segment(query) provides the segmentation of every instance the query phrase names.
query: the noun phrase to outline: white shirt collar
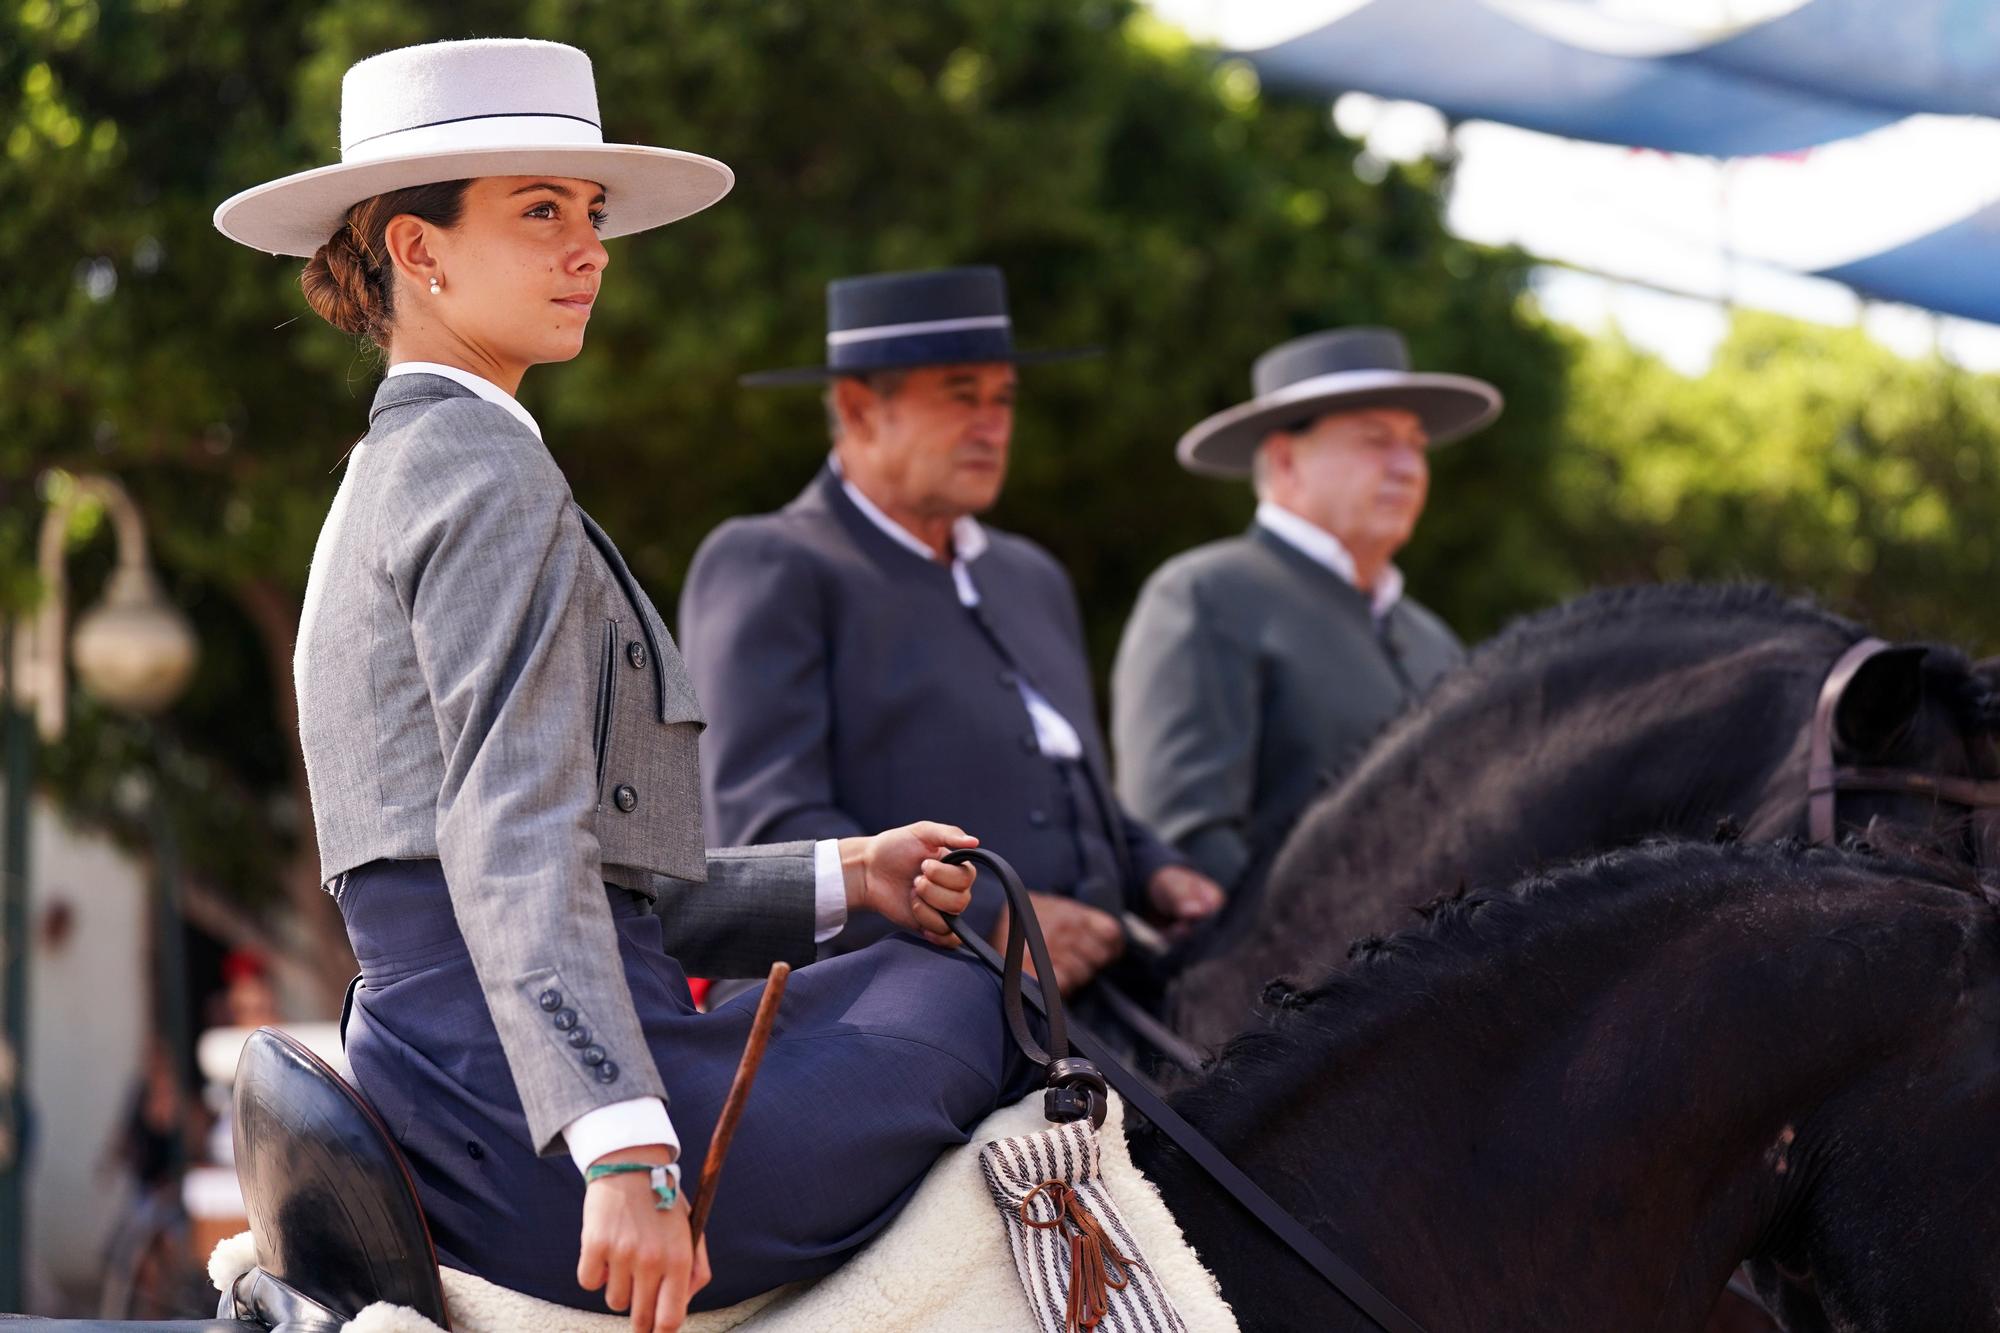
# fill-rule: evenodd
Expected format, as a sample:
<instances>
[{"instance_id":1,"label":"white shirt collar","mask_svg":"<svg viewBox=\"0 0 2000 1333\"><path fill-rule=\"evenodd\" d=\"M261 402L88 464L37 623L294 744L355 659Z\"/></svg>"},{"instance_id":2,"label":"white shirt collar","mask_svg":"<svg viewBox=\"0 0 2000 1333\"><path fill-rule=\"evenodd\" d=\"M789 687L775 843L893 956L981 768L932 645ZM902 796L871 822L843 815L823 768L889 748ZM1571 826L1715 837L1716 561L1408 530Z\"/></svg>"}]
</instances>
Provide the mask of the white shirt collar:
<instances>
[{"instance_id":1,"label":"white shirt collar","mask_svg":"<svg viewBox=\"0 0 2000 1333\"><path fill-rule=\"evenodd\" d=\"M409 361L392 365L385 374L385 378L408 374L427 374L439 376L460 384L481 398L502 407L534 433L539 440L543 437L537 421L512 395L479 375L451 365L419 361Z\"/></svg>"},{"instance_id":2,"label":"white shirt collar","mask_svg":"<svg viewBox=\"0 0 2000 1333\"><path fill-rule=\"evenodd\" d=\"M1015 683L1032 723L1039 751L1047 757L1074 761L1083 757L1082 740L1075 728L1023 674L1016 673ZM980 524L968 514L955 520L952 529L953 557L950 568L958 601L967 609L981 605L981 597L967 566L987 550L990 539ZM845 477L836 456L829 455L829 463L851 502L869 521L899 545L929 562L936 563L936 552L885 513Z\"/></svg>"},{"instance_id":3,"label":"white shirt collar","mask_svg":"<svg viewBox=\"0 0 2000 1333\"><path fill-rule=\"evenodd\" d=\"M937 560L936 551L880 509L857 487L845 477L837 457L830 455L829 462L846 495L869 521L904 548L932 562ZM982 525L968 514L955 519L952 528L953 564L968 563L979 558L990 544Z\"/></svg>"},{"instance_id":4,"label":"white shirt collar","mask_svg":"<svg viewBox=\"0 0 2000 1333\"><path fill-rule=\"evenodd\" d=\"M1255 519L1258 524L1317 563L1331 570L1351 586L1356 586L1357 572L1353 555L1335 535L1269 500L1258 503ZM1371 595L1373 617L1378 621L1387 615L1402 598L1405 585L1404 575L1392 564L1385 567Z\"/></svg>"}]
</instances>

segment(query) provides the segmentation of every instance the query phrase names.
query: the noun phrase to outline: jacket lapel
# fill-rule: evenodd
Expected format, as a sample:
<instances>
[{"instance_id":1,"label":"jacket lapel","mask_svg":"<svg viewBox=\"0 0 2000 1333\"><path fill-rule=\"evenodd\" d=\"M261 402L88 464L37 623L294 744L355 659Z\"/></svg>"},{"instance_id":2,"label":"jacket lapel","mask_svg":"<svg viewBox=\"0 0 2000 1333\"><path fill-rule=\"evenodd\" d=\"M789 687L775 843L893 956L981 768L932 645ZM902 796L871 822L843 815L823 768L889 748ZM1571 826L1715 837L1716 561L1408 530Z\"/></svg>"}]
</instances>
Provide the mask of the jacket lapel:
<instances>
[{"instance_id":1,"label":"jacket lapel","mask_svg":"<svg viewBox=\"0 0 2000 1333\"><path fill-rule=\"evenodd\" d=\"M670 722L693 719L705 722L705 716L684 671L668 672L668 652L679 652L663 624L615 545L599 525L578 505L576 511L588 536L605 560L639 617L651 659L661 722Z\"/></svg>"},{"instance_id":2,"label":"jacket lapel","mask_svg":"<svg viewBox=\"0 0 2000 1333\"><path fill-rule=\"evenodd\" d=\"M1359 634L1366 635L1406 698L1416 691L1404 661L1404 646L1399 627L1404 623L1399 603L1378 624L1369 597L1339 575L1260 524L1252 524L1250 539L1272 553L1280 562L1322 591L1343 618L1351 622Z\"/></svg>"}]
</instances>

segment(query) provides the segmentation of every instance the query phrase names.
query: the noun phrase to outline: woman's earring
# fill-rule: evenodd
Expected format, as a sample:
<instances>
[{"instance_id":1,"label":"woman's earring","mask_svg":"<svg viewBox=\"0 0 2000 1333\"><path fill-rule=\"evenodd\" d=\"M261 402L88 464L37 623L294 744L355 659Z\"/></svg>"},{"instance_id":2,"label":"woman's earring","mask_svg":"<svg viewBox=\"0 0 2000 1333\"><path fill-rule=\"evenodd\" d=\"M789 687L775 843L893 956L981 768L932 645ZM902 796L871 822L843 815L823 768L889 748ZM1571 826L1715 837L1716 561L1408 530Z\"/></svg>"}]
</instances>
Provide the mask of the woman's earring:
<instances>
[{"instance_id":1,"label":"woman's earring","mask_svg":"<svg viewBox=\"0 0 2000 1333\"><path fill-rule=\"evenodd\" d=\"M429 291L434 296L440 294L442 289L440 281L436 276L432 276L429 281Z\"/></svg>"}]
</instances>

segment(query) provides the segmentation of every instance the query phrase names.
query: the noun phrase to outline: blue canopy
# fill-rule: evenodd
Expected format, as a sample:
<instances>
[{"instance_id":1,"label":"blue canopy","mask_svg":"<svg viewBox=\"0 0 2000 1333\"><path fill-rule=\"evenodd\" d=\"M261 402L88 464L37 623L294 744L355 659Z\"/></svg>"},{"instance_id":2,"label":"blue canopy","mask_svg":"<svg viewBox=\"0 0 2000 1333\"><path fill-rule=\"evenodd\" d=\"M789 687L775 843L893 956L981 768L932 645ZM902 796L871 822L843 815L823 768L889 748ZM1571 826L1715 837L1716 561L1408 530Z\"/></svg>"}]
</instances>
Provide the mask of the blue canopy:
<instances>
[{"instance_id":1,"label":"blue canopy","mask_svg":"<svg viewBox=\"0 0 2000 1333\"><path fill-rule=\"evenodd\" d=\"M1330 94L1353 90L1434 105L1455 118L1488 119L1572 138L1715 156L1740 156L1794 150L1878 128L1899 118L1901 113L1841 102L1680 57L1653 59L1604 54L1564 43L1473 0L1372 0L1343 17L1277 45L1245 54L1272 86Z\"/></svg>"},{"instance_id":2,"label":"blue canopy","mask_svg":"<svg viewBox=\"0 0 2000 1333\"><path fill-rule=\"evenodd\" d=\"M2000 115L2000 7L1987 0L1815 0L1790 13L1673 60L1759 79L1810 95L1893 112Z\"/></svg>"},{"instance_id":3,"label":"blue canopy","mask_svg":"<svg viewBox=\"0 0 2000 1333\"><path fill-rule=\"evenodd\" d=\"M1989 205L1958 222L1888 250L1819 272L1866 295L1916 305L1930 310L2000 324L2000 203Z\"/></svg>"},{"instance_id":4,"label":"blue canopy","mask_svg":"<svg viewBox=\"0 0 2000 1333\"><path fill-rule=\"evenodd\" d=\"M1577 139L1723 157L1794 151L1873 130L1915 113L2000 115L2000 4L1990 0L1810 0L1795 10L1703 46L1659 56L1623 56L1570 43L1479 0L1370 0L1335 20L1272 47L1242 53L1272 87L1331 95L1350 90L1431 104L1453 118L1490 120ZM2000 202L1951 225L1883 252L1821 272L1870 296L2000 324Z\"/></svg>"}]
</instances>

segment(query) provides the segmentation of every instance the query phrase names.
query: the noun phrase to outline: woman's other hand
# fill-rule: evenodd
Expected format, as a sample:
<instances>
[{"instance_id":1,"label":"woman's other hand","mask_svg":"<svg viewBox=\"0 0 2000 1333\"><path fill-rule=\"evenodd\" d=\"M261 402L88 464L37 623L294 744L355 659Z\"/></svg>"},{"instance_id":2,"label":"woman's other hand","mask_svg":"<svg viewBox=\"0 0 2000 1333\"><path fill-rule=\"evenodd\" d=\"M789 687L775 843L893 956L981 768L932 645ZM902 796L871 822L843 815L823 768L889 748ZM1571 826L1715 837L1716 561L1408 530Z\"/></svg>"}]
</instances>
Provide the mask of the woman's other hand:
<instances>
[{"instance_id":1,"label":"woman's other hand","mask_svg":"<svg viewBox=\"0 0 2000 1333\"><path fill-rule=\"evenodd\" d=\"M709 1282L711 1276L705 1243L691 1250L688 1199L683 1191L671 1210L658 1210L648 1173L635 1172L604 1177L586 1186L578 1281L587 1291L603 1287L609 1310L630 1312L632 1333L675 1333L683 1327L688 1301ZM630 1162L653 1164L669 1161L670 1152L662 1145L621 1150L607 1154L595 1164Z\"/></svg>"},{"instance_id":2,"label":"woman's other hand","mask_svg":"<svg viewBox=\"0 0 2000 1333\"><path fill-rule=\"evenodd\" d=\"M946 926L942 916L961 914L969 907L976 870L972 865L948 865L937 859L948 851L976 847L979 841L953 825L924 821L889 830L870 837L842 838L839 846L846 884L849 910L873 910L896 925L915 930L939 948L956 948L959 939Z\"/></svg>"}]
</instances>

